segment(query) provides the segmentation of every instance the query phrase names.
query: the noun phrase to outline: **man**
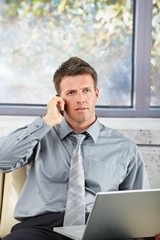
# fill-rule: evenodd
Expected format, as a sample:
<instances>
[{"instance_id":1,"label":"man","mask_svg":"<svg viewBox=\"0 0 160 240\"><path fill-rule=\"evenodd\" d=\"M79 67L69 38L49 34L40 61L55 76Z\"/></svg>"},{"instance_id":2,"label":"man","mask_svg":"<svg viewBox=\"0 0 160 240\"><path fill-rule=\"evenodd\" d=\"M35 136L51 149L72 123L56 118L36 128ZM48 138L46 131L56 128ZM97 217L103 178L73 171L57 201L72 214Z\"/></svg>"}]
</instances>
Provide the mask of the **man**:
<instances>
[{"instance_id":1,"label":"man","mask_svg":"<svg viewBox=\"0 0 160 240\"><path fill-rule=\"evenodd\" d=\"M53 81L57 92L57 96L52 98L47 107L47 112L45 116L39 117L32 123L22 128L18 129L9 135L0 139L0 170L4 172L12 171L27 164L31 164L25 184L15 209L14 217L23 221L12 228L11 234L4 238L6 240L29 240L49 240L66 239L52 231L53 227L63 225L64 216L66 207L69 176L71 159L72 153L76 145L75 135L84 134L85 138L81 145L84 160L85 188L85 205L86 219L92 208L96 192L107 191L112 191L149 188L149 185L144 163L136 145L132 142L117 132L102 125L98 120L95 113L95 105L98 99L99 93L97 86L97 74L93 68L86 62L76 57L72 57L62 64L57 70L54 75ZM61 115L64 111L64 117Z\"/></svg>"}]
</instances>

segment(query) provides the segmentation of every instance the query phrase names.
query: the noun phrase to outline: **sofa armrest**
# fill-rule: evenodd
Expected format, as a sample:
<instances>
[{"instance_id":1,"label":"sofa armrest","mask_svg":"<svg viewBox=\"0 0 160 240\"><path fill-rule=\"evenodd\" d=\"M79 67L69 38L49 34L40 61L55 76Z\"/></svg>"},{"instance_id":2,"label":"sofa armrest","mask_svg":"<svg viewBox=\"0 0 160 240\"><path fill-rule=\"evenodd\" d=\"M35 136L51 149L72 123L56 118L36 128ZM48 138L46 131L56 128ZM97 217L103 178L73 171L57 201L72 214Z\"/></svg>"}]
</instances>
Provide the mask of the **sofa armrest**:
<instances>
[{"instance_id":1,"label":"sofa armrest","mask_svg":"<svg viewBox=\"0 0 160 240\"><path fill-rule=\"evenodd\" d=\"M4 173L0 173L0 218L1 216L1 212L2 202L3 194L4 180Z\"/></svg>"},{"instance_id":2,"label":"sofa armrest","mask_svg":"<svg viewBox=\"0 0 160 240\"><path fill-rule=\"evenodd\" d=\"M10 173L6 173L4 177L4 182L3 195L1 211L1 219L0 226L1 224L0 231L0 238L2 238L7 235L10 231L11 227L16 223L19 222L13 218L13 214L15 206L22 188L26 177L26 168L24 167L22 168Z\"/></svg>"}]
</instances>

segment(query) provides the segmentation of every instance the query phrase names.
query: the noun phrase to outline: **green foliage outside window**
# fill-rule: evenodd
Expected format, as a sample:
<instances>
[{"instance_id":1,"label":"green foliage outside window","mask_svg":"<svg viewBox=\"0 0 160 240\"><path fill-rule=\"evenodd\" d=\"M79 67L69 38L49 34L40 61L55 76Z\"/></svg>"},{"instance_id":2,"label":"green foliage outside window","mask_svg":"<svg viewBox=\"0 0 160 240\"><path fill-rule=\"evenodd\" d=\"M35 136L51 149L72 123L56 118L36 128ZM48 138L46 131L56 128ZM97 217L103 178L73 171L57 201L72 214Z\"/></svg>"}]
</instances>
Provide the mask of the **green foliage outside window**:
<instances>
[{"instance_id":1,"label":"green foliage outside window","mask_svg":"<svg viewBox=\"0 0 160 240\"><path fill-rule=\"evenodd\" d=\"M132 6L132 1L91 0L75 1L67 0L39 1L35 0L31 1L5 1L3 0L0 7L1 24L0 33L1 40L0 45L0 61L12 71L11 75L16 74L13 78L6 77L7 81L3 81L3 86L6 91L12 93L7 100L12 102L37 103L45 103L46 99L41 92L48 92L48 95L53 93L50 86L45 79L51 79L54 69L64 60L72 55L78 55L91 63L99 73L101 96L99 105L127 106L131 106L131 60L133 23ZM4 102L6 98L1 96L0 102ZM23 93L28 91L28 94L25 93L25 98Z\"/></svg>"},{"instance_id":2,"label":"green foliage outside window","mask_svg":"<svg viewBox=\"0 0 160 240\"><path fill-rule=\"evenodd\" d=\"M160 4L159 0L154 0L153 3L153 10L152 29L152 48L151 69L151 106L160 106Z\"/></svg>"}]
</instances>

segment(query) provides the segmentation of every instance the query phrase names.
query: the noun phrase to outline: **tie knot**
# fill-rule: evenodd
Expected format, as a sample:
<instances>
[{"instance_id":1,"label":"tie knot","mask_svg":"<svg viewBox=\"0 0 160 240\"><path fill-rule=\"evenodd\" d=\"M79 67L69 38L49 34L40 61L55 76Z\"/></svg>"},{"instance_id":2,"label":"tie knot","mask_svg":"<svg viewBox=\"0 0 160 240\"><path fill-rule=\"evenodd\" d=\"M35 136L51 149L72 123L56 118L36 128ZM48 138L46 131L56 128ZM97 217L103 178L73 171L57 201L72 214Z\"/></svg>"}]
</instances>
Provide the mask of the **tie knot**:
<instances>
[{"instance_id":1,"label":"tie knot","mask_svg":"<svg viewBox=\"0 0 160 240\"><path fill-rule=\"evenodd\" d=\"M77 144L80 145L81 145L84 139L85 139L85 135L83 134L76 134L75 136L77 140Z\"/></svg>"}]
</instances>

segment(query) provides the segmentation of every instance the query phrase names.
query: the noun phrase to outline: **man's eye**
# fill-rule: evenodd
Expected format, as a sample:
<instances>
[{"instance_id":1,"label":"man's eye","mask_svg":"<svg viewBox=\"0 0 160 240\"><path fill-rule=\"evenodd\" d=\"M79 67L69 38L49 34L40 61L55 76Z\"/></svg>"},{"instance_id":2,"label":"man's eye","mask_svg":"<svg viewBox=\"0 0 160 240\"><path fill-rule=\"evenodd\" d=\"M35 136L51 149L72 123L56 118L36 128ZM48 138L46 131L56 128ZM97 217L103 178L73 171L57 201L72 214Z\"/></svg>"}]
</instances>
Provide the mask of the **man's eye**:
<instances>
[{"instance_id":1,"label":"man's eye","mask_svg":"<svg viewBox=\"0 0 160 240\"><path fill-rule=\"evenodd\" d=\"M66 94L69 96L71 96L75 94L75 92L73 91L71 91Z\"/></svg>"},{"instance_id":2,"label":"man's eye","mask_svg":"<svg viewBox=\"0 0 160 240\"><path fill-rule=\"evenodd\" d=\"M84 92L87 93L91 92L91 90L89 89L84 89Z\"/></svg>"}]
</instances>

